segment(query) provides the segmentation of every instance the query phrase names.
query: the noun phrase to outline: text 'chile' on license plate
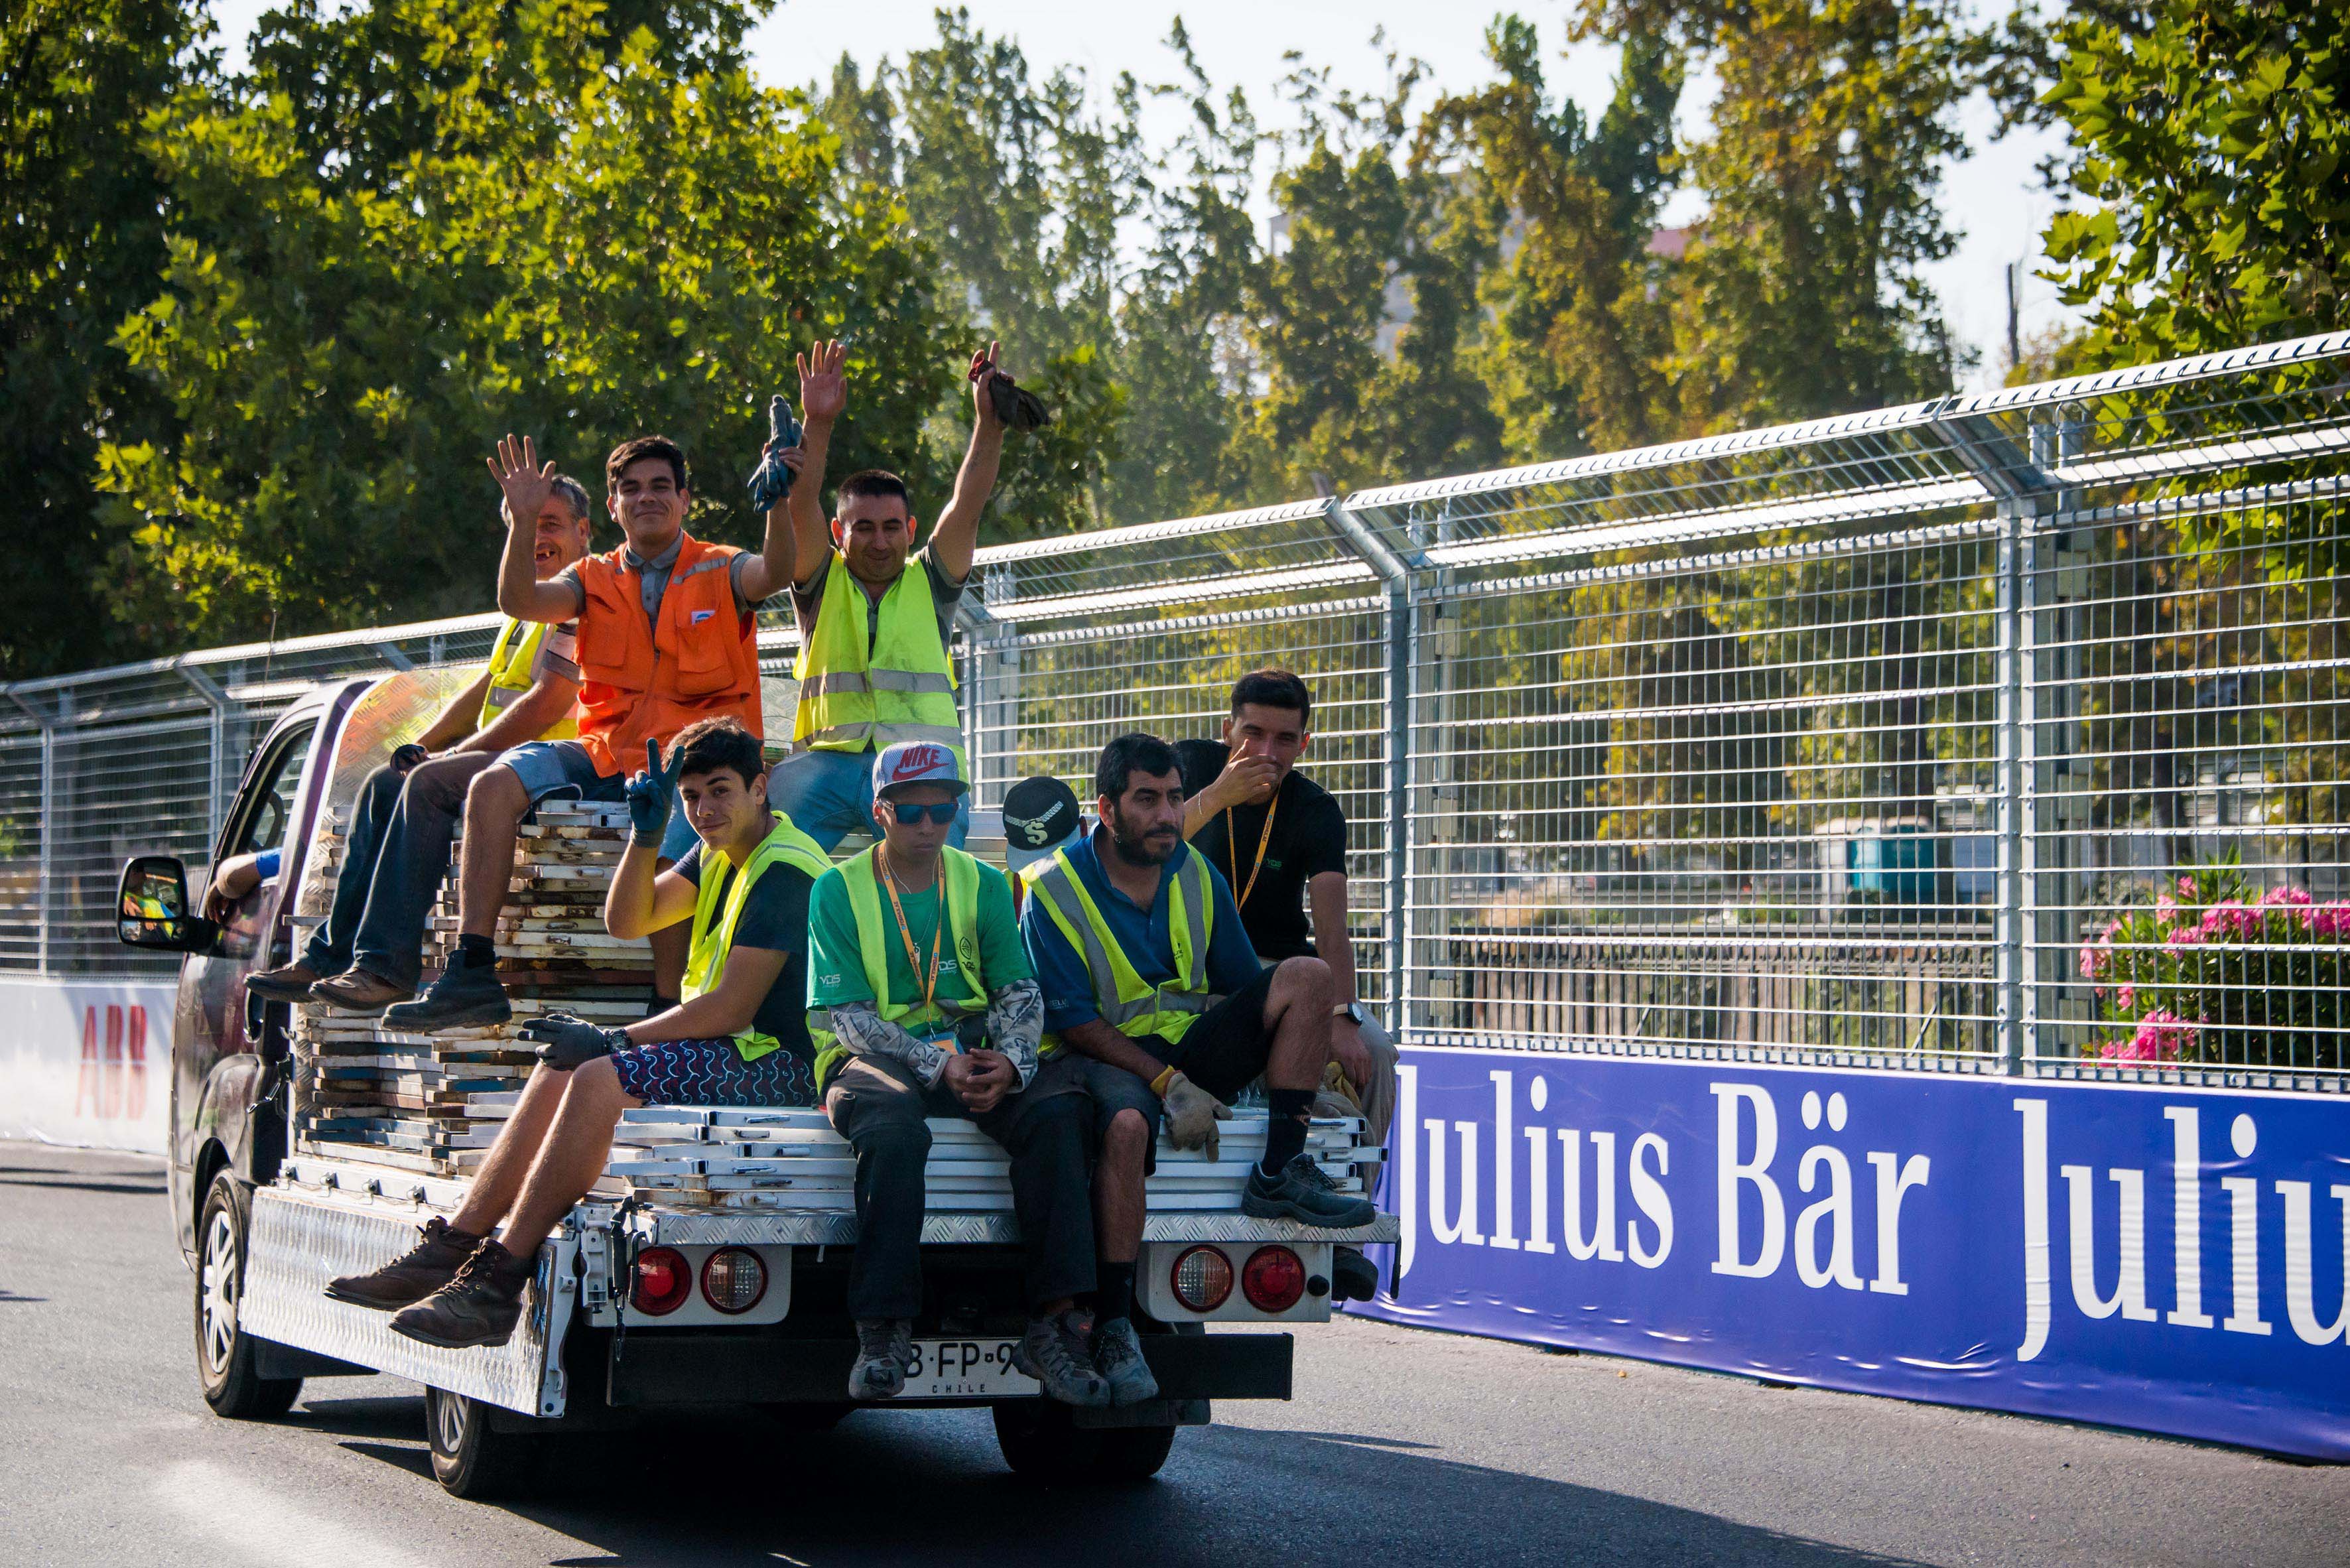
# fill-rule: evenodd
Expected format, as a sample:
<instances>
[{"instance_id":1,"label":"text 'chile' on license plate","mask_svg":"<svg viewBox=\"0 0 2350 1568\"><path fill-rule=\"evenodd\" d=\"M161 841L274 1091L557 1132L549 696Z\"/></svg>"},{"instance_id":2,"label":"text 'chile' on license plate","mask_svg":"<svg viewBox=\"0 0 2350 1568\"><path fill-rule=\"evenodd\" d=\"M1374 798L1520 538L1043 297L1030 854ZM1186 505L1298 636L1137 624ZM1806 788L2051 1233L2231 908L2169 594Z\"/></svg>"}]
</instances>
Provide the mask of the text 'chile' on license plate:
<instances>
[{"instance_id":1,"label":"text 'chile' on license plate","mask_svg":"<svg viewBox=\"0 0 2350 1568\"><path fill-rule=\"evenodd\" d=\"M1008 1337L912 1340L913 1360L901 1397L977 1397L1035 1396L1040 1392L1039 1384L1013 1366L1012 1353L1017 1341Z\"/></svg>"}]
</instances>

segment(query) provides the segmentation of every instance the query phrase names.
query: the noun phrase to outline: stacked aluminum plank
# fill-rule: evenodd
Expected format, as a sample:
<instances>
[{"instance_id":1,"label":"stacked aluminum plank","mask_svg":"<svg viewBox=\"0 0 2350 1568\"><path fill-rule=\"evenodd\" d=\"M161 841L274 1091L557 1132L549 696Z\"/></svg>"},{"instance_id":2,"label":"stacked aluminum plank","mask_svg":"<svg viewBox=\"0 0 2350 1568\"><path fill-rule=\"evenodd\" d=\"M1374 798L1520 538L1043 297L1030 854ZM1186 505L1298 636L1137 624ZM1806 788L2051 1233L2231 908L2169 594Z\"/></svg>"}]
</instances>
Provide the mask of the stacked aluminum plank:
<instances>
[{"instance_id":1,"label":"stacked aluminum plank","mask_svg":"<svg viewBox=\"0 0 2350 1568\"><path fill-rule=\"evenodd\" d=\"M459 1176L477 1168L515 1103L536 1059L517 1031L532 1018L561 1011L607 1024L642 1017L651 977L650 949L642 942L623 942L604 933L601 902L628 837L624 807L567 803L545 805L518 837L508 901L496 932L501 973L515 1014L510 1024L426 1034L385 1029L380 1020L308 1004L296 1009L296 1144L299 1148L441 1176ZM428 985L455 945L459 846L428 925L423 957ZM340 867L344 836L338 820L317 837L328 898Z\"/></svg>"},{"instance_id":2,"label":"stacked aluminum plank","mask_svg":"<svg viewBox=\"0 0 2350 1568\"><path fill-rule=\"evenodd\" d=\"M669 1206L847 1211L853 1207L854 1155L818 1109L732 1109L650 1106L624 1113L607 1174L625 1179L639 1198ZM1248 1168L1263 1153L1264 1113L1243 1109L1222 1127L1218 1155L1177 1150L1161 1138L1155 1172L1147 1182L1148 1204L1153 1212L1236 1209ZM969 1120L933 1117L926 1180L929 1212L1008 1213L1012 1209L1008 1156ZM1364 1192L1375 1182L1381 1149L1357 1147L1363 1129L1360 1118L1315 1118L1310 1127L1306 1151L1344 1192Z\"/></svg>"}]
</instances>

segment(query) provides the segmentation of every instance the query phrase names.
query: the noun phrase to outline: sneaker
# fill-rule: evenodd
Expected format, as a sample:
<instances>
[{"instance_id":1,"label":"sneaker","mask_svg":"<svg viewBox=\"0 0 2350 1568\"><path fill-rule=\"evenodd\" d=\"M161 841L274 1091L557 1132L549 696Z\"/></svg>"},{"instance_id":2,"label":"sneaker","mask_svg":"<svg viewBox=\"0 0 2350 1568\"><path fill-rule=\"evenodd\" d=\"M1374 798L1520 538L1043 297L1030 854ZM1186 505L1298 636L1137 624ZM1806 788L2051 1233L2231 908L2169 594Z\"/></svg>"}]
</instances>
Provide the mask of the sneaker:
<instances>
[{"instance_id":1,"label":"sneaker","mask_svg":"<svg viewBox=\"0 0 2350 1568\"><path fill-rule=\"evenodd\" d=\"M303 963L296 962L273 970L246 975L244 983L248 992L268 1000L298 1003L312 1001L312 988L326 977Z\"/></svg>"},{"instance_id":2,"label":"sneaker","mask_svg":"<svg viewBox=\"0 0 2350 1568\"><path fill-rule=\"evenodd\" d=\"M1098 1408L1110 1404L1110 1386L1093 1366L1079 1315L1073 1308L1049 1318L1032 1320L1012 1355L1014 1367L1041 1383L1045 1397L1071 1406Z\"/></svg>"},{"instance_id":3,"label":"sneaker","mask_svg":"<svg viewBox=\"0 0 2350 1568\"><path fill-rule=\"evenodd\" d=\"M405 1002L414 994L413 988L399 985L356 966L337 976L315 981L305 994L307 1000L360 1014L382 1013L389 1005Z\"/></svg>"},{"instance_id":4,"label":"sneaker","mask_svg":"<svg viewBox=\"0 0 2350 1568\"><path fill-rule=\"evenodd\" d=\"M502 1345L509 1339L521 1316L524 1293L534 1271L530 1262L515 1259L495 1240L484 1240L463 1263L451 1282L426 1298L396 1313L388 1326L407 1338L446 1348Z\"/></svg>"},{"instance_id":5,"label":"sneaker","mask_svg":"<svg viewBox=\"0 0 2350 1568\"><path fill-rule=\"evenodd\" d=\"M1342 1245L1334 1247L1332 1265L1332 1299L1336 1301L1357 1300L1369 1301L1377 1294L1378 1282L1378 1268L1357 1248Z\"/></svg>"},{"instance_id":6,"label":"sneaker","mask_svg":"<svg viewBox=\"0 0 2350 1568\"><path fill-rule=\"evenodd\" d=\"M1094 1365L1108 1386L1110 1405L1129 1406L1159 1397L1159 1386L1139 1345L1139 1336L1130 1319L1123 1317L1098 1323L1094 1333Z\"/></svg>"},{"instance_id":7,"label":"sneaker","mask_svg":"<svg viewBox=\"0 0 2350 1568\"><path fill-rule=\"evenodd\" d=\"M903 1320L859 1320L857 1324L858 1353L848 1377L849 1398L860 1401L893 1397L901 1392L912 1360L910 1321Z\"/></svg>"},{"instance_id":8,"label":"sneaker","mask_svg":"<svg viewBox=\"0 0 2350 1568\"><path fill-rule=\"evenodd\" d=\"M1368 1198L1338 1193L1334 1181L1321 1172L1306 1153L1295 1157L1276 1177L1264 1176L1261 1164L1251 1166L1243 1197L1243 1213L1256 1218L1291 1218L1310 1225L1333 1229L1351 1229L1369 1224L1375 1216L1375 1207Z\"/></svg>"},{"instance_id":9,"label":"sneaker","mask_svg":"<svg viewBox=\"0 0 2350 1568\"><path fill-rule=\"evenodd\" d=\"M483 1240L453 1230L437 1214L420 1228L420 1241L399 1259L369 1273L335 1278L323 1291L328 1299L390 1313L419 1302L449 1283Z\"/></svg>"},{"instance_id":10,"label":"sneaker","mask_svg":"<svg viewBox=\"0 0 2350 1568\"><path fill-rule=\"evenodd\" d=\"M475 966L452 961L421 998L390 1008L383 1016L384 1028L418 1033L461 1027L497 1025L509 1022L513 1014L507 997L493 965Z\"/></svg>"}]
</instances>

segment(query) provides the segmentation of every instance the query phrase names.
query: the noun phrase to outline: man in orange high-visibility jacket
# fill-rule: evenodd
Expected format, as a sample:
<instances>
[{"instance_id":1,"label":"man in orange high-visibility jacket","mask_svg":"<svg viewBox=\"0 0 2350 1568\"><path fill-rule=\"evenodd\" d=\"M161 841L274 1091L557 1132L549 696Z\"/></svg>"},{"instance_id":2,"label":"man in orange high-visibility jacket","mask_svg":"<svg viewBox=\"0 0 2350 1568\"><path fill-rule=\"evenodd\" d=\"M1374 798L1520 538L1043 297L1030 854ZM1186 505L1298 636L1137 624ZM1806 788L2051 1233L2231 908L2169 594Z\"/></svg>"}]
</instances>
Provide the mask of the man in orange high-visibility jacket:
<instances>
[{"instance_id":1,"label":"man in orange high-visibility jacket","mask_svg":"<svg viewBox=\"0 0 2350 1568\"><path fill-rule=\"evenodd\" d=\"M665 745L689 725L708 718L733 717L755 737L764 734L754 607L790 583L794 545L787 525L772 520L760 553L696 540L682 532L691 496L682 452L664 436L645 436L621 444L607 461L608 504L627 543L541 583L533 576L522 537L511 525L497 585L500 610L523 620L578 622L577 660L581 673L577 740L517 747L475 780L467 801L461 862L459 948L426 995L387 1011L386 1027L427 1031L504 1023L512 1012L495 971L494 927L511 879L515 828L536 803L556 795L618 802L648 740ZM527 516L552 473L529 441L507 439L490 465L504 494L508 518ZM673 1005L686 958L674 929L655 935L655 1011ZM693 840L683 812L673 812L660 853L663 866L681 858Z\"/></svg>"}]
</instances>

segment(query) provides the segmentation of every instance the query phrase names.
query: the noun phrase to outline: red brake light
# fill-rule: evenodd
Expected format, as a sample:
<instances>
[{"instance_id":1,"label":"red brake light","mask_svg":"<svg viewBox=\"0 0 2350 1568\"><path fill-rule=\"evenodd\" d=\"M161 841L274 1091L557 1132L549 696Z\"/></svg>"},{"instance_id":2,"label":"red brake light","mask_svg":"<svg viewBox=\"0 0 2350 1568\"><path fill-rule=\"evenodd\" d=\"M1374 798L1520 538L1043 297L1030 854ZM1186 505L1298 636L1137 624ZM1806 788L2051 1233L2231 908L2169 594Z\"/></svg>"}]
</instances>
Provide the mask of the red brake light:
<instances>
[{"instance_id":1,"label":"red brake light","mask_svg":"<svg viewBox=\"0 0 2350 1568\"><path fill-rule=\"evenodd\" d=\"M1228 1258L1216 1247L1201 1245L1188 1249L1177 1257L1170 1271L1170 1285L1178 1301L1187 1309L1198 1313L1212 1312L1228 1299L1233 1283L1233 1272Z\"/></svg>"},{"instance_id":2,"label":"red brake light","mask_svg":"<svg viewBox=\"0 0 2350 1568\"><path fill-rule=\"evenodd\" d=\"M687 1302L691 1288L692 1272L681 1254L668 1247L652 1247L640 1251L634 1265L630 1303L638 1312L655 1316L670 1314Z\"/></svg>"},{"instance_id":3,"label":"red brake light","mask_svg":"<svg viewBox=\"0 0 2350 1568\"><path fill-rule=\"evenodd\" d=\"M723 1314L738 1314L753 1309L763 1297L768 1282L764 1262L754 1251L740 1247L725 1247L713 1251L704 1262L701 1275L702 1294L712 1307Z\"/></svg>"},{"instance_id":4,"label":"red brake light","mask_svg":"<svg viewBox=\"0 0 2350 1568\"><path fill-rule=\"evenodd\" d=\"M1301 1299L1305 1287L1305 1268L1296 1254L1286 1246L1270 1245L1259 1248L1248 1260L1242 1272L1242 1289L1248 1302L1263 1313L1276 1314L1288 1310Z\"/></svg>"}]
</instances>

